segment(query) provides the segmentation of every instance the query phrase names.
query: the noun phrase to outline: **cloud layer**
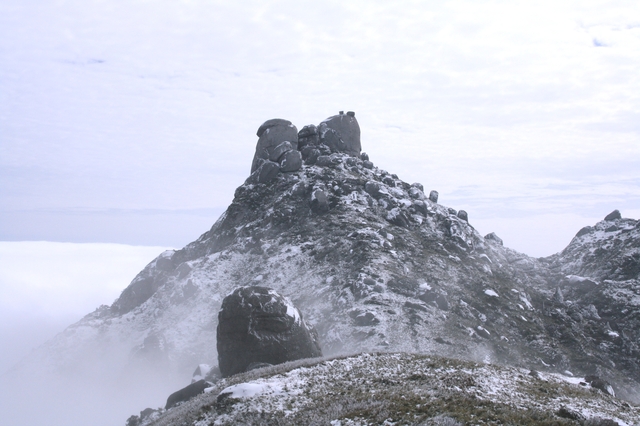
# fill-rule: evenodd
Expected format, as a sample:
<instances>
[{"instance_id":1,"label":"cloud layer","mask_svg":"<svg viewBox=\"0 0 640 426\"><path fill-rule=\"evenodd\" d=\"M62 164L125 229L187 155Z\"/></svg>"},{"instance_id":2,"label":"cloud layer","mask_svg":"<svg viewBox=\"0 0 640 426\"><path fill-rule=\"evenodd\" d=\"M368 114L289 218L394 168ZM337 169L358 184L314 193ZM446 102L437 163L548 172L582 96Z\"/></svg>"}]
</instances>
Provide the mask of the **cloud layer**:
<instances>
[{"instance_id":1,"label":"cloud layer","mask_svg":"<svg viewBox=\"0 0 640 426\"><path fill-rule=\"evenodd\" d=\"M30 349L40 345L68 326L104 304L110 305L119 295L140 270L165 249L161 247L130 246L119 244L85 244L42 242L0 242L0 345L3 349L0 355L0 375L26 355Z\"/></svg>"}]
</instances>

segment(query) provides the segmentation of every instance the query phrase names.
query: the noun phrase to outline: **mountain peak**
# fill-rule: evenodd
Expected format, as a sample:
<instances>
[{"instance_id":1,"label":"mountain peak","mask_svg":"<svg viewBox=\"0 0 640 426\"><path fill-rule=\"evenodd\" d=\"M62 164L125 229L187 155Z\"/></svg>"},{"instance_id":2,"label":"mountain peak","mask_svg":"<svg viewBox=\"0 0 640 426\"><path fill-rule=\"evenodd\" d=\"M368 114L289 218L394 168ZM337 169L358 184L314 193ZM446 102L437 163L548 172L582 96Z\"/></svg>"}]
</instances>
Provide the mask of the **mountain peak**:
<instances>
[{"instance_id":1,"label":"mountain peak","mask_svg":"<svg viewBox=\"0 0 640 426\"><path fill-rule=\"evenodd\" d=\"M91 370L105 359L114 360L105 371L126 371L143 366L166 375L173 373L189 377L197 364L217 365L216 330L223 298L239 287L266 286L289 300L305 314L305 323L316 330L323 355L381 351L416 352L489 363L500 363L542 371L597 375L612 384L618 396L639 402L640 365L640 304L637 294L640 283L640 227L637 220L613 217L580 231L563 252L537 260L503 246L501 239L492 233L483 238L470 223L468 213L441 204L436 190L425 195L425 185L406 182L379 167L361 150L360 129L353 113L335 115L318 124L297 128L287 120L273 119L261 124L250 176L236 190L231 204L210 230L180 250L164 252L139 273L110 308L87 315L37 351L34 362L60 370Z\"/></svg>"},{"instance_id":2,"label":"mountain peak","mask_svg":"<svg viewBox=\"0 0 640 426\"><path fill-rule=\"evenodd\" d=\"M254 157L252 162L250 182L265 183L275 178L279 172L285 173L299 170L303 161L308 165L315 164L320 156L335 153L345 153L351 156L359 156L361 152L360 129L354 112L350 111L345 115L342 110L340 113L324 120L318 126L312 125L304 126L300 132L290 121L281 119L270 119L263 123L257 131L258 140Z\"/></svg>"}]
</instances>

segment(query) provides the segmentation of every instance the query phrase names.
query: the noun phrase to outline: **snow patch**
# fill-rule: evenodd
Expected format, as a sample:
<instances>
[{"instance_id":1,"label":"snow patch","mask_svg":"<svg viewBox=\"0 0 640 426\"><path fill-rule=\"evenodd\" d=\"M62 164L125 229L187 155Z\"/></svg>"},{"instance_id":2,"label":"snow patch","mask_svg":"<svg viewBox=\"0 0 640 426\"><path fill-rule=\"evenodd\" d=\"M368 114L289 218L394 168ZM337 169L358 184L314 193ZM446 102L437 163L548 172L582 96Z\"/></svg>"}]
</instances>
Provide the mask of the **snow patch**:
<instances>
[{"instance_id":1,"label":"snow patch","mask_svg":"<svg viewBox=\"0 0 640 426\"><path fill-rule=\"evenodd\" d=\"M499 295L494 290L490 289L485 289L484 292L487 295L493 297L499 297Z\"/></svg>"},{"instance_id":2,"label":"snow patch","mask_svg":"<svg viewBox=\"0 0 640 426\"><path fill-rule=\"evenodd\" d=\"M251 398L259 395L268 393L271 394L281 394L283 387L281 383L275 382L264 382L262 383L248 382L231 386L224 389L220 394L230 394L228 397L238 399Z\"/></svg>"},{"instance_id":3,"label":"snow patch","mask_svg":"<svg viewBox=\"0 0 640 426\"><path fill-rule=\"evenodd\" d=\"M301 323L301 318L298 310L293 304L290 299L285 297L284 299L286 303L287 310L286 315L293 318L296 323L299 324Z\"/></svg>"},{"instance_id":4,"label":"snow patch","mask_svg":"<svg viewBox=\"0 0 640 426\"><path fill-rule=\"evenodd\" d=\"M524 293L520 293L519 298L520 296L520 300L526 305L526 307L530 310L534 309L532 305Z\"/></svg>"}]
</instances>

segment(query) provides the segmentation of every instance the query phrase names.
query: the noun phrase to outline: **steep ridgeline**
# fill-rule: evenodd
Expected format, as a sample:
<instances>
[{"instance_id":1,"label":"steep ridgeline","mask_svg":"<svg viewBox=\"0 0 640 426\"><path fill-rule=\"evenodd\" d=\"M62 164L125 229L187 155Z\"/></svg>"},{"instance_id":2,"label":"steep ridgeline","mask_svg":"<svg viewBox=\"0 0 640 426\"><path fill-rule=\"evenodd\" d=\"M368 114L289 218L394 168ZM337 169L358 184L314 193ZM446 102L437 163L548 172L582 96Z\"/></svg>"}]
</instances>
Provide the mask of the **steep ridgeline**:
<instances>
[{"instance_id":1,"label":"steep ridgeline","mask_svg":"<svg viewBox=\"0 0 640 426\"><path fill-rule=\"evenodd\" d=\"M627 373L637 381L640 376L640 221L621 217L621 213L616 210L594 226L582 228L564 251L544 259L559 278L555 282L557 286L552 302L541 312L555 319L546 327L549 333L569 347L574 347L573 351L590 359L597 358L602 363L594 363ZM585 339L590 342L591 346L582 346Z\"/></svg>"},{"instance_id":2,"label":"steep ridgeline","mask_svg":"<svg viewBox=\"0 0 640 426\"><path fill-rule=\"evenodd\" d=\"M299 131L287 120L269 120L258 130L259 140L249 179L237 189L232 204L209 231L181 250L165 252L147 266L110 307L102 307L65 331L42 349L59 368L77 361L79 348L99 346L105 351L113 350L105 342L119 342L127 354L122 363L139 359L185 373L185 381L199 363L217 364L216 329L222 299L239 286L256 285L268 287L291 299L317 331L324 355L365 351L412 351L480 361L499 362L537 370L570 371L577 375L596 374L611 382L619 396L638 401L632 389L640 382L638 342L638 243L640 239L636 220L615 218L580 232L565 251L549 258L534 259L504 247L495 233L483 237L468 223L468 213L440 205L435 190L426 196L422 184L404 182L396 175L377 168L360 149L360 130L353 112L334 116L317 126L305 126Z\"/></svg>"}]
</instances>

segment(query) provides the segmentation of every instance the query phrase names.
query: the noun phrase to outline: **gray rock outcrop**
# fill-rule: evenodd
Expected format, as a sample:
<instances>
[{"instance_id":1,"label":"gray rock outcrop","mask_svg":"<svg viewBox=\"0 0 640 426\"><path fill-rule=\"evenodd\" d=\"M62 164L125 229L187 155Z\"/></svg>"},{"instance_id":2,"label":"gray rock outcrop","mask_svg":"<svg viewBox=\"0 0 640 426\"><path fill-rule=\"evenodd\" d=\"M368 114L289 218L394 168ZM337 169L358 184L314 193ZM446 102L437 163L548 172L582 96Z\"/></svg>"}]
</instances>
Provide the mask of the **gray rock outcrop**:
<instances>
[{"instance_id":1,"label":"gray rock outcrop","mask_svg":"<svg viewBox=\"0 0 640 426\"><path fill-rule=\"evenodd\" d=\"M259 138L251 169L251 173L255 172L260 166L261 160L279 161L275 157L284 154L280 145L284 142L289 142L290 148L297 150L298 146L298 132L296 127L289 121L281 119L271 119L262 124L258 129L257 134Z\"/></svg>"},{"instance_id":2,"label":"gray rock outcrop","mask_svg":"<svg viewBox=\"0 0 640 426\"><path fill-rule=\"evenodd\" d=\"M313 125L306 125L299 131L298 136L298 142L300 151L307 146L315 146L319 145L320 141L318 131L316 126L312 124Z\"/></svg>"},{"instance_id":3,"label":"gray rock outcrop","mask_svg":"<svg viewBox=\"0 0 640 426\"><path fill-rule=\"evenodd\" d=\"M280 164L280 172L292 172L296 171L300 169L302 165L302 157L300 152L296 150L290 150L283 153L281 157Z\"/></svg>"},{"instance_id":4,"label":"gray rock outcrop","mask_svg":"<svg viewBox=\"0 0 640 426\"><path fill-rule=\"evenodd\" d=\"M221 375L227 377L247 370L250 365L256 363L279 364L289 361L305 358L316 357L322 355L315 331L305 323L298 309L286 298L266 287L250 286L238 288L224 299L218 316L217 339L218 358Z\"/></svg>"},{"instance_id":5,"label":"gray rock outcrop","mask_svg":"<svg viewBox=\"0 0 640 426\"><path fill-rule=\"evenodd\" d=\"M615 221L616 219L620 219L622 218L621 214L619 210L614 210L603 219L606 221Z\"/></svg>"},{"instance_id":6,"label":"gray rock outcrop","mask_svg":"<svg viewBox=\"0 0 640 426\"><path fill-rule=\"evenodd\" d=\"M341 110L340 113L324 120L318 127L318 131L320 138L320 142L328 146L332 152L344 152L350 155L359 156L361 151L360 132L360 127L355 117L355 113L350 111L345 114Z\"/></svg>"},{"instance_id":7,"label":"gray rock outcrop","mask_svg":"<svg viewBox=\"0 0 640 426\"><path fill-rule=\"evenodd\" d=\"M258 140L251 168L251 174L246 183L257 183L264 184L268 183L277 177L279 173L286 173L298 171L303 164L312 165L316 164L321 167L333 166L334 162L327 159L332 153L344 153L359 158L361 149L360 136L360 129L354 113L350 111L345 115L341 110L340 114L328 118L318 126L312 125L306 125L298 132L296 127L290 121L282 119L270 119L263 123L257 131Z\"/></svg>"},{"instance_id":8,"label":"gray rock outcrop","mask_svg":"<svg viewBox=\"0 0 640 426\"><path fill-rule=\"evenodd\" d=\"M485 239L491 241L492 241L500 245L501 246L503 246L503 240L494 232L492 232L484 236Z\"/></svg>"}]
</instances>

